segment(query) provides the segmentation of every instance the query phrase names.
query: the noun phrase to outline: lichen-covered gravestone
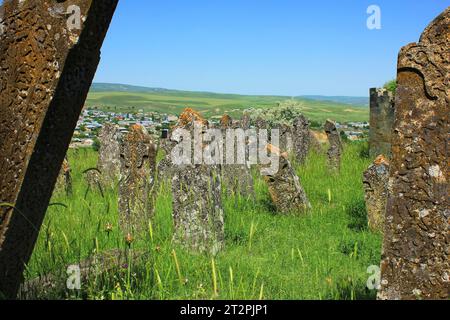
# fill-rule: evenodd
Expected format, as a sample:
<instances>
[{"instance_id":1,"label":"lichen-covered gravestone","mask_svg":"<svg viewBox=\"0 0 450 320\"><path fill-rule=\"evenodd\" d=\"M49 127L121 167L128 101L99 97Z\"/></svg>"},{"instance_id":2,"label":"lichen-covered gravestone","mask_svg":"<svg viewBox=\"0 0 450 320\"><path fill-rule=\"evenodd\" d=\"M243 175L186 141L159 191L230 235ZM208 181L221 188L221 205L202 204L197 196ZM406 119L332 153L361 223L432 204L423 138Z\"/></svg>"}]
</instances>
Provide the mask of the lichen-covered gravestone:
<instances>
[{"instance_id":1,"label":"lichen-covered gravestone","mask_svg":"<svg viewBox=\"0 0 450 320\"><path fill-rule=\"evenodd\" d=\"M215 165L197 164L188 164L176 165L172 183L174 234L174 242L194 251L215 254L219 252L224 246L224 220L221 196L220 166ZM180 117L179 121L176 127L192 132L196 126L200 128L206 128L209 124L198 113L191 109L186 109Z\"/></svg>"},{"instance_id":2,"label":"lichen-covered gravestone","mask_svg":"<svg viewBox=\"0 0 450 320\"><path fill-rule=\"evenodd\" d=\"M117 4L117 0L75 0L62 2L55 0L42 1L34 0L21 1L13 0L4 2L0 9L0 170L0 226L0 292L7 297L14 298L21 282L24 269L31 255L58 175L100 58L100 48Z\"/></svg>"},{"instance_id":3,"label":"lichen-covered gravestone","mask_svg":"<svg viewBox=\"0 0 450 320\"><path fill-rule=\"evenodd\" d=\"M340 171L341 162L342 144L340 135L335 123L331 120L327 120L324 128L328 138L330 146L327 152L329 168L334 171Z\"/></svg>"},{"instance_id":4,"label":"lichen-covered gravestone","mask_svg":"<svg viewBox=\"0 0 450 320\"><path fill-rule=\"evenodd\" d=\"M302 115L294 119L293 128L293 147L295 154L296 161L301 164L304 163L308 155L310 147L311 139L310 135L309 122L307 118Z\"/></svg>"},{"instance_id":5,"label":"lichen-covered gravestone","mask_svg":"<svg viewBox=\"0 0 450 320\"><path fill-rule=\"evenodd\" d=\"M267 184L272 201L278 212L283 213L303 212L311 207L310 203L304 190L300 183L300 179L293 168L286 153L282 153L279 149L271 145L267 146L268 151L277 154L279 159L279 170L269 175L264 175L263 177Z\"/></svg>"},{"instance_id":6,"label":"lichen-covered gravestone","mask_svg":"<svg viewBox=\"0 0 450 320\"><path fill-rule=\"evenodd\" d=\"M381 289L379 293L379 299L450 299L450 236L449 227L450 211L449 182L450 176L449 163L450 69L449 59L450 45L450 6L426 28L418 43L413 43L403 47L399 55L396 102L396 114L392 142L391 176L392 190L389 195L386 213L386 223L381 268Z\"/></svg>"},{"instance_id":7,"label":"lichen-covered gravestone","mask_svg":"<svg viewBox=\"0 0 450 320\"><path fill-rule=\"evenodd\" d=\"M108 123L104 125L99 134L99 140L100 144L98 164L97 167L101 173L102 181L104 186L110 187L114 187L118 179L120 171L120 146L121 134L119 128L119 126L111 123Z\"/></svg>"},{"instance_id":8,"label":"lichen-covered gravestone","mask_svg":"<svg viewBox=\"0 0 450 320\"><path fill-rule=\"evenodd\" d=\"M370 90L370 126L369 139L370 155L374 158L380 155L391 156L391 147L392 131L395 113L395 94L387 89L381 88L374 88Z\"/></svg>"},{"instance_id":9,"label":"lichen-covered gravestone","mask_svg":"<svg viewBox=\"0 0 450 320\"><path fill-rule=\"evenodd\" d=\"M279 130L279 147L282 151L287 153L290 157L292 155L294 147L293 146L293 127L289 125L284 123L278 125L273 129L275 129Z\"/></svg>"},{"instance_id":10,"label":"lichen-covered gravestone","mask_svg":"<svg viewBox=\"0 0 450 320\"><path fill-rule=\"evenodd\" d=\"M153 190L155 179L156 156L157 148L151 137L143 126L137 125L132 125L129 130L128 134L124 136L120 146L120 158L121 164L120 171L119 194L119 225L124 234L136 237L148 229L149 222L154 212L153 195Z\"/></svg>"},{"instance_id":11,"label":"lichen-covered gravestone","mask_svg":"<svg viewBox=\"0 0 450 320\"><path fill-rule=\"evenodd\" d=\"M383 232L384 226L386 208L389 186L389 162L384 156L380 155L369 167L363 174L363 182L365 193L365 199L368 217L368 225L370 230L376 232Z\"/></svg>"},{"instance_id":12,"label":"lichen-covered gravestone","mask_svg":"<svg viewBox=\"0 0 450 320\"><path fill-rule=\"evenodd\" d=\"M85 193L90 192L98 192L103 196L104 194L103 189L104 191L103 185L101 179L101 172L96 168L92 168L83 172L83 175L88 187L88 188Z\"/></svg>"},{"instance_id":13,"label":"lichen-covered gravestone","mask_svg":"<svg viewBox=\"0 0 450 320\"><path fill-rule=\"evenodd\" d=\"M245 129L241 127L241 122L233 123L232 117L225 115L221 118L220 125L224 141L223 153L226 154L228 151L227 147L233 148L230 150L234 158L232 163L227 163L227 161L222 165L222 187L224 187L229 195L239 195L245 198L255 198L253 183L253 178L250 169L247 164L246 159L246 147ZM225 139L226 136L232 137L235 132L237 135L236 129L240 129L244 141L241 141L237 138L233 138L235 144L231 147L230 139ZM238 150L241 146L238 144L242 144L243 154L241 154L241 159L243 163L238 163ZM225 161L228 158L225 156Z\"/></svg>"},{"instance_id":14,"label":"lichen-covered gravestone","mask_svg":"<svg viewBox=\"0 0 450 320\"><path fill-rule=\"evenodd\" d=\"M249 114L250 113L244 112L240 121L240 127L244 130L246 130L250 129L251 125L251 118Z\"/></svg>"},{"instance_id":15,"label":"lichen-covered gravestone","mask_svg":"<svg viewBox=\"0 0 450 320\"><path fill-rule=\"evenodd\" d=\"M64 160L56 183L55 190L64 190L66 194L66 195L70 195L72 192L72 181L71 170L67 157Z\"/></svg>"}]
</instances>

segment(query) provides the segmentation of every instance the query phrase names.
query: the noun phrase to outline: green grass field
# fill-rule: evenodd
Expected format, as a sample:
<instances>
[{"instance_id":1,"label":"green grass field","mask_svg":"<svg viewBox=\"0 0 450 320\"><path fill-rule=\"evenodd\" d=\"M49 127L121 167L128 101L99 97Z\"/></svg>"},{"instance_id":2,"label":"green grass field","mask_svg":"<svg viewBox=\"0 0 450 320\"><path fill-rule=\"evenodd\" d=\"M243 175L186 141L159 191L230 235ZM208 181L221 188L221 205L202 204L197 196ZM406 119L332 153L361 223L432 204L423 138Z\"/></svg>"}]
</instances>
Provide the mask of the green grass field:
<instances>
[{"instance_id":1,"label":"green grass field","mask_svg":"<svg viewBox=\"0 0 450 320\"><path fill-rule=\"evenodd\" d=\"M172 114L180 114L184 108L189 107L201 112L207 118L217 116L221 116L226 113L232 116L240 116L243 110L251 108L264 108L275 107L278 102L290 99L290 97L270 96L251 96L178 91L146 92L93 91L90 91L86 104L89 107L94 107L101 110L115 112L136 112L141 109L147 112L156 111L156 112ZM368 121L369 117L369 108L365 107L359 107L326 101L317 101L301 99L304 105L303 113L311 120L322 122L329 118L339 122L360 121Z\"/></svg>"},{"instance_id":2,"label":"green grass field","mask_svg":"<svg viewBox=\"0 0 450 320\"><path fill-rule=\"evenodd\" d=\"M66 294L45 294L39 298L76 299L83 298L94 299L375 299L375 292L366 289L367 269L370 265L379 265L381 252L381 236L368 231L361 175L371 161L363 156L366 145L362 143L346 144L341 174L333 175L327 171L325 154L311 154L303 168L297 167L298 174L314 209L305 214L279 215L271 211L267 187L261 179L256 176L257 203L241 199L225 197L224 202L226 241L226 248L215 257L190 253L172 243L171 193L169 187L163 185L158 192L155 215L145 239L136 240L131 246L131 250L142 250L150 254L145 263L106 274L83 285L83 291ZM27 280L50 273L65 272L67 265L74 264L95 253L115 248L126 248L124 238L118 228L117 190L105 190L103 196L98 192L86 192L87 186L82 176L83 171L96 165L97 153L88 148L69 152L69 160L72 166L74 187L73 195L68 197L62 192L55 192L31 260L26 272ZM113 225L113 231L109 235L104 229L109 222Z\"/></svg>"}]
</instances>

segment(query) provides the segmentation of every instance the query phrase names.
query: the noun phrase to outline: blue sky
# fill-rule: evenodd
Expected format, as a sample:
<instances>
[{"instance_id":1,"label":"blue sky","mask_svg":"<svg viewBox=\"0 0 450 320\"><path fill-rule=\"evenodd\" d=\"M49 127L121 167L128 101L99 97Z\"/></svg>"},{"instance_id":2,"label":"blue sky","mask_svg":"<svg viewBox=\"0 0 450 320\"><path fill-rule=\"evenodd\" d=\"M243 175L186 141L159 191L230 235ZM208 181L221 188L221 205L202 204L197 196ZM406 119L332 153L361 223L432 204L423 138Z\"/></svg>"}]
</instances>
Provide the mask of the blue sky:
<instances>
[{"instance_id":1,"label":"blue sky","mask_svg":"<svg viewBox=\"0 0 450 320\"><path fill-rule=\"evenodd\" d=\"M118 8L102 50L102 59L95 78L96 82L122 83L154 87L248 94L265 94L298 95L306 94L367 96L369 87L378 86L395 77L398 51L404 45L417 40L425 27L450 4L450 0L328 0L324 1L284 0L120 0ZM382 14L382 30L368 30L366 26L368 6L373 4L380 6Z\"/></svg>"}]
</instances>

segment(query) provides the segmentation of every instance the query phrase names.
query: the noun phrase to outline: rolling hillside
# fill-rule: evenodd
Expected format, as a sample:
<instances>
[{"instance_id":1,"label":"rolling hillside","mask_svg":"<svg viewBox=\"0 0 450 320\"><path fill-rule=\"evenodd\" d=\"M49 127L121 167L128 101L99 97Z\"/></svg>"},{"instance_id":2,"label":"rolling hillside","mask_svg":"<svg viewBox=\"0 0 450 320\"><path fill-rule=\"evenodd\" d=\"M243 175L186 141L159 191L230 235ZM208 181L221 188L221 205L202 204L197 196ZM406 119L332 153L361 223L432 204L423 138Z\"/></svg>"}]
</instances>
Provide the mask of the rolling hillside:
<instances>
[{"instance_id":1,"label":"rolling hillside","mask_svg":"<svg viewBox=\"0 0 450 320\"><path fill-rule=\"evenodd\" d=\"M275 107L277 103L292 98L285 96L256 96L229 94L222 94L206 92L194 92L142 87L118 84L109 84L97 83L92 86L86 103L88 107L94 107L105 111L134 112L140 110L147 112L153 111L171 114L179 114L185 107L191 107L201 112L206 118L223 115L225 113L239 117L243 110L251 108L260 108ZM311 120L323 122L328 118L341 122L354 121L369 121L369 109L363 105L359 106L353 104L331 101L338 99L342 100L349 97L324 97L321 101L318 96L305 98L301 97L294 98L304 104L304 112Z\"/></svg>"}]
</instances>

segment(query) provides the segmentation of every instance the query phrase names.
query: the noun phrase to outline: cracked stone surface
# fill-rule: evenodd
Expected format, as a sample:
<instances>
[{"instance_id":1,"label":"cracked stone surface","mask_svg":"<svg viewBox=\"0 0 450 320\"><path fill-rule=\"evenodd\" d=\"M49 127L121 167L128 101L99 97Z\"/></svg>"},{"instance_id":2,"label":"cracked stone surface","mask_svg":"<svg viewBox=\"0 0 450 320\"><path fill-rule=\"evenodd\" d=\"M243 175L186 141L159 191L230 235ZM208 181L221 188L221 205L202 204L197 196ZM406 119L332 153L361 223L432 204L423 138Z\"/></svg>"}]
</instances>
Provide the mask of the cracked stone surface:
<instances>
[{"instance_id":1,"label":"cracked stone surface","mask_svg":"<svg viewBox=\"0 0 450 320\"><path fill-rule=\"evenodd\" d=\"M0 291L7 297L15 297L21 281L25 263L29 260L63 161L100 58L100 48L117 4L117 0L73 0L70 4L80 7L80 28L69 28L67 10L68 4L57 0L40 1L36 0L9 0L0 7L0 18L2 22L2 32L0 38L0 202L4 202L15 205L0 208Z\"/></svg>"},{"instance_id":2,"label":"cracked stone surface","mask_svg":"<svg viewBox=\"0 0 450 320\"><path fill-rule=\"evenodd\" d=\"M221 189L220 166L199 164L200 165L181 165L176 167L172 181L174 235L173 241L193 251L205 253L217 254L224 246L224 216L221 197ZM188 130L193 130L195 125L206 128L209 124L200 115L191 109L186 109L180 117L179 121L176 127Z\"/></svg>"},{"instance_id":3,"label":"cracked stone surface","mask_svg":"<svg viewBox=\"0 0 450 320\"><path fill-rule=\"evenodd\" d=\"M381 288L378 299L449 299L450 285L450 242L449 221L450 217L449 188L449 132L450 98L449 94L450 10L450 6L426 28L418 42L410 44L402 48L399 55L397 80L398 86L395 103L396 113L392 142L391 174L392 190L388 199L386 214L386 223L381 268Z\"/></svg>"},{"instance_id":4,"label":"cracked stone surface","mask_svg":"<svg viewBox=\"0 0 450 320\"><path fill-rule=\"evenodd\" d=\"M120 146L120 160L121 164L120 171L119 194L119 225L124 234L136 237L142 233L147 231L149 222L154 212L154 195L156 160L157 147L148 133L143 126L137 125L132 125L128 133L124 136Z\"/></svg>"}]
</instances>

